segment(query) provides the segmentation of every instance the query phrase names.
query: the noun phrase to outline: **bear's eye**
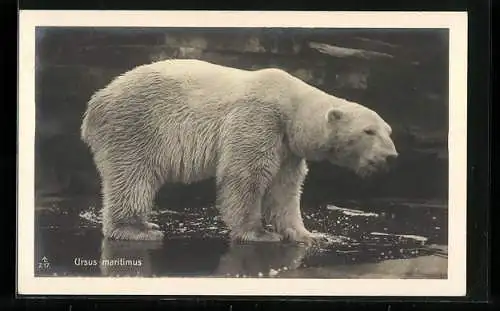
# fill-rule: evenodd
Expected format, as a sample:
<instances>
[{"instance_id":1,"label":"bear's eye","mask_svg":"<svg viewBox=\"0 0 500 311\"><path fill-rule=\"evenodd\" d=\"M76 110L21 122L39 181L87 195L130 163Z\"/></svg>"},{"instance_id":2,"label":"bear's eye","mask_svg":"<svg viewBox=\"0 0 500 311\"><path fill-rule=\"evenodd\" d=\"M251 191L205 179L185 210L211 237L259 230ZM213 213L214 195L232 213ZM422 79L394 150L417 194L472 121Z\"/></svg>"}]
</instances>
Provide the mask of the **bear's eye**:
<instances>
[{"instance_id":1,"label":"bear's eye","mask_svg":"<svg viewBox=\"0 0 500 311\"><path fill-rule=\"evenodd\" d=\"M364 132L368 135L375 135L376 131L375 133L375 130L371 129L365 129Z\"/></svg>"}]
</instances>

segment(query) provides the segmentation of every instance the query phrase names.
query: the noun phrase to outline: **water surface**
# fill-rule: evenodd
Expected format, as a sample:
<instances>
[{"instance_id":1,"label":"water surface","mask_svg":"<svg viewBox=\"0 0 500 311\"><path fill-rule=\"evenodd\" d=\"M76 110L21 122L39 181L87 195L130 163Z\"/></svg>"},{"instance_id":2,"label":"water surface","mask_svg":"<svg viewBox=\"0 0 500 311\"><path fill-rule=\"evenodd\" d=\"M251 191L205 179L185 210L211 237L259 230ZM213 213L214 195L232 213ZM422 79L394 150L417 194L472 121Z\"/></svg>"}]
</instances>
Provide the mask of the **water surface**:
<instances>
[{"instance_id":1,"label":"water surface","mask_svg":"<svg viewBox=\"0 0 500 311\"><path fill-rule=\"evenodd\" d=\"M311 206L304 203L303 211L305 226L311 230L330 234L333 243L319 247L310 247L288 243L274 243L230 244L227 239L228 230L221 221L219 214L212 206L182 206L173 210L160 207L155 210L154 221L159 224L166 233L165 240L158 242L117 241L103 239L100 230L99 199L90 197L58 198L45 197L37 202L36 223L35 272L37 276L96 276L191 277L238 277L321 278L447 278L447 209L445 205L437 203L391 200L353 201L335 202Z\"/></svg>"}]
</instances>

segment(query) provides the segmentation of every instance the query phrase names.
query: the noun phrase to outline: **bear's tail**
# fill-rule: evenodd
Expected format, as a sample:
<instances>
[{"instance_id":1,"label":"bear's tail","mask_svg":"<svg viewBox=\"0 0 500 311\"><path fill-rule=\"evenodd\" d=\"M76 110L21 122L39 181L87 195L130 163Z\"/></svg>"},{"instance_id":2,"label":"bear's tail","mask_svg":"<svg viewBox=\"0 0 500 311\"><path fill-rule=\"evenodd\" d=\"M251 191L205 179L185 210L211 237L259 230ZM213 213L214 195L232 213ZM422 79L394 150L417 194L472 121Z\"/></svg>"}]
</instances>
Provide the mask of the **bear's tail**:
<instances>
[{"instance_id":1,"label":"bear's tail","mask_svg":"<svg viewBox=\"0 0 500 311\"><path fill-rule=\"evenodd\" d=\"M94 109L95 103L95 94L87 103L86 109L83 115L82 122L80 128L80 139L88 145L91 146L92 138L94 136L95 124L96 123L94 119L95 117L95 113Z\"/></svg>"},{"instance_id":2,"label":"bear's tail","mask_svg":"<svg viewBox=\"0 0 500 311\"><path fill-rule=\"evenodd\" d=\"M81 122L80 131L80 136L81 140L87 144L89 144L88 137L88 131L89 115L88 110L86 110L83 115L82 124Z\"/></svg>"}]
</instances>

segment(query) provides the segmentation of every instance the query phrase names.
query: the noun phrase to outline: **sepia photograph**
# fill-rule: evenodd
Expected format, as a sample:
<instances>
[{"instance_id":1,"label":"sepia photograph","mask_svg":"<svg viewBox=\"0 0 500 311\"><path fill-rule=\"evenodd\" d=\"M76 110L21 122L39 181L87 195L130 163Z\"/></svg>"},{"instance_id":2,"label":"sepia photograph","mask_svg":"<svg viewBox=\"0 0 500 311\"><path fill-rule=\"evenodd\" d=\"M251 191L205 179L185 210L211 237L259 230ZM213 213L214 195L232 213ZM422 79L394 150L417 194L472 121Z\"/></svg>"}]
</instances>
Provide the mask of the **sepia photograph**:
<instances>
[{"instance_id":1,"label":"sepia photograph","mask_svg":"<svg viewBox=\"0 0 500 311\"><path fill-rule=\"evenodd\" d=\"M466 126L467 13L341 12L83 12L21 11L19 69L18 288L19 294L278 295L323 296L348 295L465 296L466 199Z\"/></svg>"}]
</instances>

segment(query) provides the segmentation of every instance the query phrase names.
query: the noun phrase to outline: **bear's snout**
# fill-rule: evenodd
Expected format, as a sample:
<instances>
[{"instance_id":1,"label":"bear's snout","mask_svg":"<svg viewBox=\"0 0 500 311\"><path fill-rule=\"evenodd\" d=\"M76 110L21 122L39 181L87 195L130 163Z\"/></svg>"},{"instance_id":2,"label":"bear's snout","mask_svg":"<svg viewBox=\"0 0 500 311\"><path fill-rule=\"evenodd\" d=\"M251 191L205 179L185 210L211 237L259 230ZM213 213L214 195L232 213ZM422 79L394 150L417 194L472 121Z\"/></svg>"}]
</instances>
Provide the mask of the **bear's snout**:
<instances>
[{"instance_id":1,"label":"bear's snout","mask_svg":"<svg viewBox=\"0 0 500 311\"><path fill-rule=\"evenodd\" d=\"M385 160L387 165L389 168L395 166L395 165L397 161L398 155L399 157L398 153L395 153L387 155Z\"/></svg>"},{"instance_id":2,"label":"bear's snout","mask_svg":"<svg viewBox=\"0 0 500 311\"><path fill-rule=\"evenodd\" d=\"M396 153L392 153L385 155L379 156L379 157L367 160L367 162L368 166L375 170L386 171L387 171L393 168L396 164L399 155L396 151Z\"/></svg>"}]
</instances>

